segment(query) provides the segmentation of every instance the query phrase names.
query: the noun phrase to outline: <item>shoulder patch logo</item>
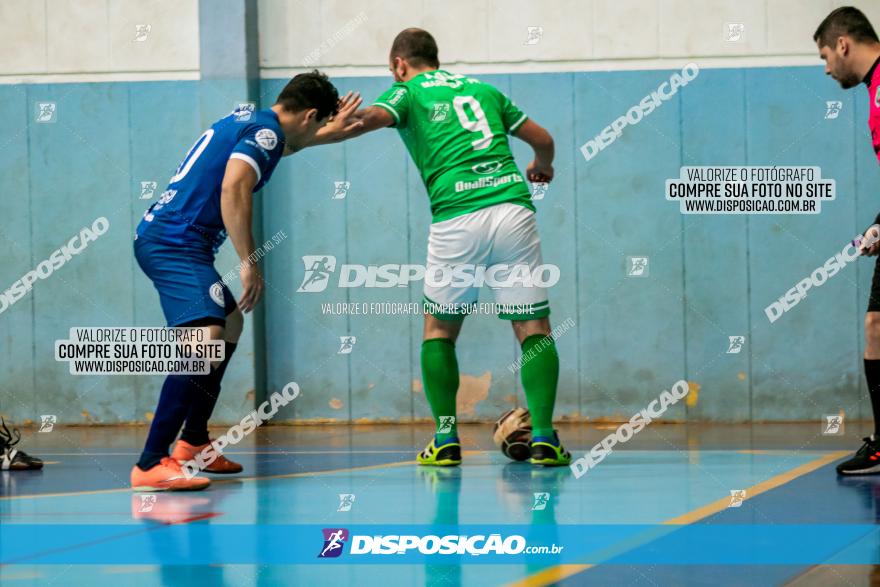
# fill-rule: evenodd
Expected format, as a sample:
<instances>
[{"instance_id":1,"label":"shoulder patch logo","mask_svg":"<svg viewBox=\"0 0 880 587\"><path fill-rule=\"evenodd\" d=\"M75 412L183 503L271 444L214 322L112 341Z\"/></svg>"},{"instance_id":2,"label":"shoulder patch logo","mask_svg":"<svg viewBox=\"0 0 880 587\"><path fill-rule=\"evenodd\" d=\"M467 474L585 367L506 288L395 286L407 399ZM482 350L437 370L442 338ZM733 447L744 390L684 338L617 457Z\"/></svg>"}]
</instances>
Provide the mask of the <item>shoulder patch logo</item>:
<instances>
[{"instance_id":1,"label":"shoulder patch logo","mask_svg":"<svg viewBox=\"0 0 880 587\"><path fill-rule=\"evenodd\" d=\"M256 140L259 145L265 149L270 150L274 149L278 143L277 135L273 130L266 128L258 131L255 135Z\"/></svg>"},{"instance_id":2,"label":"shoulder patch logo","mask_svg":"<svg viewBox=\"0 0 880 587\"><path fill-rule=\"evenodd\" d=\"M407 90L403 88L399 88L389 97L388 102L391 105L396 105L404 95Z\"/></svg>"}]
</instances>

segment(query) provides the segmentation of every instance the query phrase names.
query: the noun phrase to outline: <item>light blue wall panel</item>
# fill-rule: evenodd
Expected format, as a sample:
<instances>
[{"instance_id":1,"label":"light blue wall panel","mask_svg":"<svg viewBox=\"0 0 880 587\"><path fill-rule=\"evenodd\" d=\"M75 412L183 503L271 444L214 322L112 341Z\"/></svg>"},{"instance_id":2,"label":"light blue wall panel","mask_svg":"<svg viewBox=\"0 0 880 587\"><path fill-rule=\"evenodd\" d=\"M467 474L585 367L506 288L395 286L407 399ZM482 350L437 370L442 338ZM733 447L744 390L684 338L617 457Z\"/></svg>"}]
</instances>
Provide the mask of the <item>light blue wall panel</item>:
<instances>
[{"instance_id":1,"label":"light blue wall panel","mask_svg":"<svg viewBox=\"0 0 880 587\"><path fill-rule=\"evenodd\" d=\"M554 138L556 153L554 164L555 178L543 199L534 200L545 263L557 265L560 271L560 282L550 290L551 326L559 327L569 319L577 323L578 305L578 283L579 263L573 252L578 232L578 204L575 183L576 179L575 168L580 163L574 129L570 121L576 114L574 108L573 73L526 76L511 76L510 98L537 123L545 127ZM579 342L579 327L570 327L556 342L560 360L560 372L556 413L558 417L578 417L580 411L579 368L582 359ZM523 172L534 156L530 147L522 141L512 137L511 141L517 162ZM519 403L525 406L525 398L519 385ZM547 100L548 90L554 94L554 100Z\"/></svg>"},{"instance_id":2,"label":"light blue wall panel","mask_svg":"<svg viewBox=\"0 0 880 587\"><path fill-rule=\"evenodd\" d=\"M6 106L6 116L0 118L0 193L4 219L0 226L0 291L4 291L34 267L31 238L34 222L39 223L32 212L28 169L29 163L28 120L33 114L25 86L1 86L0 98ZM10 305L0 302L0 308L6 307L0 315L0 367L4 376L0 382L0 414L15 421L38 420L37 409L38 403L34 382L36 376L33 337L34 304L32 292Z\"/></svg>"},{"instance_id":3,"label":"light blue wall panel","mask_svg":"<svg viewBox=\"0 0 880 587\"><path fill-rule=\"evenodd\" d=\"M101 216L109 219L109 230L49 277L37 284L33 290L34 316L33 325L38 411L57 415L59 422L112 422L133 420L135 406L132 377L69 375L67 363L54 361L54 340L67 337L70 327L111 326L129 326L133 319L132 273L134 260L131 252L129 116L128 87L124 84L28 85L28 102L49 101L57 104L56 123L38 123L29 120L31 207L34 223L32 246L36 263L42 260Z\"/></svg>"},{"instance_id":4,"label":"light blue wall panel","mask_svg":"<svg viewBox=\"0 0 880 587\"><path fill-rule=\"evenodd\" d=\"M685 262L685 322L688 379L699 385L695 405L688 408L688 418L726 421L745 421L750 417L749 379L751 348L749 337L748 278L748 217L743 215L684 215L683 254ZM682 107L683 166L722 166L741 165L745 158L746 146L745 107L746 92L744 71L705 70L681 93ZM739 353L728 353L730 336L746 336L746 343ZM678 207L678 203L668 202L670 206Z\"/></svg>"},{"instance_id":5,"label":"light blue wall panel","mask_svg":"<svg viewBox=\"0 0 880 587\"><path fill-rule=\"evenodd\" d=\"M782 419L818 419L823 414L837 412L842 405L849 413L857 408L858 323L864 308L858 306L855 267L849 266L819 288L811 289L806 298L771 325L764 314L764 308L842 249L855 234L854 215L855 210L854 181L855 149L852 124L848 124L855 92L844 93L816 68L794 68L786 70L756 69L746 71L747 99L747 156L749 165L813 165L822 167L823 175L836 179L838 200L824 203L820 215L756 215L749 218L749 243L750 307L752 326L752 418L757 420ZM845 109L837 120L825 120L826 100L843 100Z\"/></svg>"},{"instance_id":6,"label":"light blue wall panel","mask_svg":"<svg viewBox=\"0 0 880 587\"><path fill-rule=\"evenodd\" d=\"M364 265L408 264L407 246L410 237L408 225L408 192L406 184L399 180L405 173L408 155L395 130L387 129L345 143L345 180L352 184L345 200L333 202L346 213L347 262ZM372 314L354 314L349 317L350 334L357 336L357 343L349 357L351 369L351 418L390 420L408 416L412 409L412 380L414 375L410 361L410 325L414 318L411 314L392 315ZM349 298L352 303L366 305L380 303L408 304L411 297L420 291L421 282L407 287L379 288L351 288ZM351 89L360 91L368 103L387 89L390 83L390 79L362 78L338 80L340 95Z\"/></svg>"},{"instance_id":7,"label":"light blue wall panel","mask_svg":"<svg viewBox=\"0 0 880 587\"><path fill-rule=\"evenodd\" d=\"M683 313L682 232L680 213L663 198L664 178L676 176L681 163L680 104L674 98L661 105L635 126L627 126L616 141L587 162L583 157L577 162L578 226L576 255L578 260L578 320L581 352L581 414L591 418L613 417L627 419L685 374ZM671 71L580 74L575 75L575 134L579 146L597 134L670 77ZM627 256L649 256L647 277L627 277ZM682 418L685 406L676 405L667 412L667 417Z\"/></svg>"}]
</instances>

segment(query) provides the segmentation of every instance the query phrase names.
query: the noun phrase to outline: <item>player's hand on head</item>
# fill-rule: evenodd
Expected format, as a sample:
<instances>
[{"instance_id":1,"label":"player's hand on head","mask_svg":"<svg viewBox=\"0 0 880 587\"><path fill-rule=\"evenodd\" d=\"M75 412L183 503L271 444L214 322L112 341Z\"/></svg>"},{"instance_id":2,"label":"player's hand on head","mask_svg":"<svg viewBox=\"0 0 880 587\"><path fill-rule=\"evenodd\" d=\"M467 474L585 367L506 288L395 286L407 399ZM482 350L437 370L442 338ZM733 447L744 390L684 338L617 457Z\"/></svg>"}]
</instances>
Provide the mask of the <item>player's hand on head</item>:
<instances>
[{"instance_id":1,"label":"player's hand on head","mask_svg":"<svg viewBox=\"0 0 880 587\"><path fill-rule=\"evenodd\" d=\"M536 183L547 183L551 182L554 176L554 171L552 165L541 163L534 159L527 167L526 170L527 179L531 182Z\"/></svg>"},{"instance_id":2,"label":"player's hand on head","mask_svg":"<svg viewBox=\"0 0 880 587\"><path fill-rule=\"evenodd\" d=\"M350 91L338 100L337 115L344 113L349 114L356 111L358 107L362 104L363 100L359 92Z\"/></svg>"},{"instance_id":3,"label":"player's hand on head","mask_svg":"<svg viewBox=\"0 0 880 587\"><path fill-rule=\"evenodd\" d=\"M264 280L257 264L246 262L241 267L240 272L240 276L243 288L243 292L238 304L240 310L244 313L248 313L254 308L261 298L264 288Z\"/></svg>"},{"instance_id":4,"label":"player's hand on head","mask_svg":"<svg viewBox=\"0 0 880 587\"><path fill-rule=\"evenodd\" d=\"M364 125L356 114L358 107L362 104L363 100L359 92L355 92L349 91L346 95L339 99L337 112L333 117L332 122L344 131L349 131Z\"/></svg>"},{"instance_id":5,"label":"player's hand on head","mask_svg":"<svg viewBox=\"0 0 880 587\"><path fill-rule=\"evenodd\" d=\"M860 254L867 256L874 256L880 253L880 225L875 224L868 228L868 229L864 234L859 248Z\"/></svg>"}]
</instances>

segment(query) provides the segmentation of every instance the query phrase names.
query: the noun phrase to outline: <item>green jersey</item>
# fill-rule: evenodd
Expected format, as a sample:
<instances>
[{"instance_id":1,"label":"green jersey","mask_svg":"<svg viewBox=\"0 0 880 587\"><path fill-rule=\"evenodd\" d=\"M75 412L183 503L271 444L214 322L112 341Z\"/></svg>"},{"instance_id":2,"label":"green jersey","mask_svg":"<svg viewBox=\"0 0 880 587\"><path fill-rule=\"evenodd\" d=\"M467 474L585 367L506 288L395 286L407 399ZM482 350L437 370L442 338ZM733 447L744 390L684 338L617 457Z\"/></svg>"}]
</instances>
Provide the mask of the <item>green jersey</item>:
<instances>
[{"instance_id":1,"label":"green jersey","mask_svg":"<svg viewBox=\"0 0 880 587\"><path fill-rule=\"evenodd\" d=\"M394 117L396 127L424 181L430 201L434 223L505 202L517 204L534 210L528 187L514 160L506 134L515 132L528 118L504 95L492 86L473 78L438 70L423 73L406 82L396 83L373 104L386 110Z\"/></svg>"}]
</instances>

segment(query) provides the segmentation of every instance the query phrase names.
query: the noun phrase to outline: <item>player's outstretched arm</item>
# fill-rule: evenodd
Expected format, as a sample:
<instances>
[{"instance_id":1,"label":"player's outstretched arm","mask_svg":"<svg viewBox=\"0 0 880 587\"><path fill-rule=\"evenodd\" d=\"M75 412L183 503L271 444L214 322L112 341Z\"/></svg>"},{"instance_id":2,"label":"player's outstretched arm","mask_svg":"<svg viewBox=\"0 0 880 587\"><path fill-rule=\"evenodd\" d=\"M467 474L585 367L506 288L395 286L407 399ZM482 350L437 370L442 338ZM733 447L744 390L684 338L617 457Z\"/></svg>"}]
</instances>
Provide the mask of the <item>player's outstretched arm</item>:
<instances>
[{"instance_id":1,"label":"player's outstretched arm","mask_svg":"<svg viewBox=\"0 0 880 587\"><path fill-rule=\"evenodd\" d=\"M527 119L519 128L514 131L514 136L524 141L531 146L535 154L534 160L528 165L526 171L527 179L532 182L552 182L554 171L552 165L555 153L554 142L552 137L546 129L531 120Z\"/></svg>"},{"instance_id":2,"label":"player's outstretched arm","mask_svg":"<svg viewBox=\"0 0 880 587\"><path fill-rule=\"evenodd\" d=\"M221 214L226 231L241 261L240 268L240 276L243 288L243 293L238 303L240 310L246 313L252 310L261 297L264 285L262 276L256 262L251 260L256 249L252 229L252 210L253 190L257 182L257 174L248 162L232 157L227 163L221 189Z\"/></svg>"},{"instance_id":3,"label":"player's outstretched arm","mask_svg":"<svg viewBox=\"0 0 880 587\"><path fill-rule=\"evenodd\" d=\"M339 142L357 137L370 132L393 125L395 121L391 114L382 108L374 106L369 107L349 113L345 118L341 117L342 108L337 116L317 132L316 141L309 146Z\"/></svg>"}]
</instances>

